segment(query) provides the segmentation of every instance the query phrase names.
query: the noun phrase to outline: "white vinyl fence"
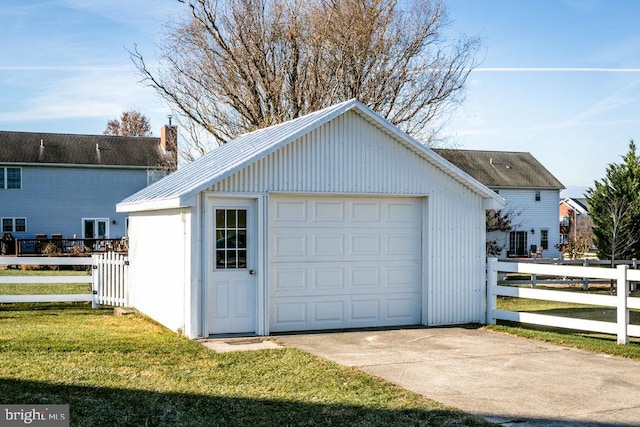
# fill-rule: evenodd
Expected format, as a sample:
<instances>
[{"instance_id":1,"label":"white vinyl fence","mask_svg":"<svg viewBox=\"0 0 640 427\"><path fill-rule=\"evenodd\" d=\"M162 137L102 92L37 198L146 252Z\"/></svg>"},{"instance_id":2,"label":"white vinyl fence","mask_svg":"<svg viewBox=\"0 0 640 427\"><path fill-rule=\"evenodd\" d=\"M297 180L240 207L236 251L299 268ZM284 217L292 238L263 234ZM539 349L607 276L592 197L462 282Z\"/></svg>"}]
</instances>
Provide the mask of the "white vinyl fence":
<instances>
[{"instance_id":1,"label":"white vinyl fence","mask_svg":"<svg viewBox=\"0 0 640 427\"><path fill-rule=\"evenodd\" d=\"M84 283L91 284L91 293L83 294L15 295L0 295L0 303L69 302L91 302L94 309L98 308L100 304L115 306L128 306L128 258L120 253L108 252L87 257L0 257L0 263L4 265L46 265L69 266L85 266L90 267L90 275L65 275L47 276L43 275L21 276L0 276L0 284L35 284L48 283L55 284Z\"/></svg>"},{"instance_id":2,"label":"white vinyl fence","mask_svg":"<svg viewBox=\"0 0 640 427\"><path fill-rule=\"evenodd\" d=\"M640 325L629 324L629 309L640 309L640 298L629 297L630 282L640 282L640 270L629 270L629 265L620 265L616 268L608 268L505 262L490 257L488 261L487 280L487 324L495 324L497 320L503 320L596 332L617 335L618 344L628 344L630 336L640 337ZM616 323L545 315L534 313L505 311L496 309L496 296L503 296L574 303L615 308L617 312ZM549 290L533 289L498 285L498 273L523 273L565 277L614 280L616 284L616 295L599 295Z\"/></svg>"}]
</instances>

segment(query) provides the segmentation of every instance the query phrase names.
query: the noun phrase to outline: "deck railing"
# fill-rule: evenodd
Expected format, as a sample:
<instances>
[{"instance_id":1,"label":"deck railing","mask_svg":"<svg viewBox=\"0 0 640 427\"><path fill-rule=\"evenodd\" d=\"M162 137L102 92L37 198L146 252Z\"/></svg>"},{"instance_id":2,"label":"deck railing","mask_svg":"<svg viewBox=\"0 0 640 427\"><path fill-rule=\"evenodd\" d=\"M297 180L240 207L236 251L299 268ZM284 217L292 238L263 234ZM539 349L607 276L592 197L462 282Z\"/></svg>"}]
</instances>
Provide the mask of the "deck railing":
<instances>
[{"instance_id":1,"label":"deck railing","mask_svg":"<svg viewBox=\"0 0 640 427\"><path fill-rule=\"evenodd\" d=\"M128 242L126 238L112 238L78 239L56 238L35 238L33 239L16 239L10 242L4 241L2 247L2 255L30 256L47 255L51 256L62 255L90 256L93 253L102 253L109 252L128 253Z\"/></svg>"}]
</instances>

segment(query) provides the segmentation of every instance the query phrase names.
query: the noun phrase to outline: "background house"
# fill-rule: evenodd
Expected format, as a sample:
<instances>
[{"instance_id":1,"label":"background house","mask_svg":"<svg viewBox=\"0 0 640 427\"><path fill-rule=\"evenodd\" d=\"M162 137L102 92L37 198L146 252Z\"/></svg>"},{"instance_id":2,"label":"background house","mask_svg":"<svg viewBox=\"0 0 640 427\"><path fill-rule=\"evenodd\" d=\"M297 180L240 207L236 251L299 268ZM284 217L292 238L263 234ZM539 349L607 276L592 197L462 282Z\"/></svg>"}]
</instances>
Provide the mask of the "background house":
<instances>
[{"instance_id":1,"label":"background house","mask_svg":"<svg viewBox=\"0 0 640 427\"><path fill-rule=\"evenodd\" d=\"M570 239L575 237L580 225L589 221L588 203L586 198L564 198L559 203L560 237L560 244L563 245L568 244Z\"/></svg>"},{"instance_id":2,"label":"background house","mask_svg":"<svg viewBox=\"0 0 640 427\"><path fill-rule=\"evenodd\" d=\"M2 233L10 233L16 238L32 238L37 234L61 234L63 238L112 238L125 236L127 215L116 211L115 206L120 200L158 180L175 166L177 129L166 125L162 130L160 138L146 137L130 137L19 132L0 131L0 217Z\"/></svg>"},{"instance_id":3,"label":"background house","mask_svg":"<svg viewBox=\"0 0 640 427\"><path fill-rule=\"evenodd\" d=\"M173 330L183 331L189 337L234 333L267 335L272 332L423 324L427 326L485 321L485 209L504 206L501 197L361 104L354 99L281 124L242 135L119 203L117 211L130 213L130 299L133 306Z\"/></svg>"},{"instance_id":4,"label":"background house","mask_svg":"<svg viewBox=\"0 0 640 427\"><path fill-rule=\"evenodd\" d=\"M505 247L502 256L528 256L539 247L543 248L542 256L549 258L560 258L559 211L560 190L565 188L546 168L528 152L514 152L438 149L435 151L483 184L500 194L506 201L505 211L513 212L512 231L493 236L503 240L498 244Z\"/></svg>"}]
</instances>

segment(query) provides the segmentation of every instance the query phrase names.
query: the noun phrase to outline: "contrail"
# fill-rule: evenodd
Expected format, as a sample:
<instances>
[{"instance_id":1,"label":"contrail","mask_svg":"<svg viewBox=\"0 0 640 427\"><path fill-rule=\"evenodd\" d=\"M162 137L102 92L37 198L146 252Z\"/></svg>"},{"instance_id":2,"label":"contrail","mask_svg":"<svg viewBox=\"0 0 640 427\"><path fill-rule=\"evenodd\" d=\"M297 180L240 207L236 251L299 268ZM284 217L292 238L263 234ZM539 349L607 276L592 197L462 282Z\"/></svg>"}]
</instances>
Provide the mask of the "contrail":
<instances>
[{"instance_id":1,"label":"contrail","mask_svg":"<svg viewBox=\"0 0 640 427\"><path fill-rule=\"evenodd\" d=\"M84 65L41 65L43 66L35 65L34 66L28 65L17 65L13 66L9 65L0 65L0 71L117 71L130 70L130 67L122 65L116 66L106 66Z\"/></svg>"},{"instance_id":2,"label":"contrail","mask_svg":"<svg viewBox=\"0 0 640 427\"><path fill-rule=\"evenodd\" d=\"M594 67L481 67L471 70L475 72L586 72L609 73L640 73L640 68L616 68Z\"/></svg>"}]
</instances>

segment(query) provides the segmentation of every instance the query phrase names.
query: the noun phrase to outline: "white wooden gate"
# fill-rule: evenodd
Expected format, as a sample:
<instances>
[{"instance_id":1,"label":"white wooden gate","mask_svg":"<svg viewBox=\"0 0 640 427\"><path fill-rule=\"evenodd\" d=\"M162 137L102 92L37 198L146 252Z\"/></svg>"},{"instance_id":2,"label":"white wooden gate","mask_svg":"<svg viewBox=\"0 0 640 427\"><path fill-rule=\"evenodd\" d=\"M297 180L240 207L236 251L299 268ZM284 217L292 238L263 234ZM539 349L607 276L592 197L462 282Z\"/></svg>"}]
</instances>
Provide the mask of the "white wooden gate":
<instances>
[{"instance_id":1,"label":"white wooden gate","mask_svg":"<svg viewBox=\"0 0 640 427\"><path fill-rule=\"evenodd\" d=\"M92 289L97 301L94 303L114 306L128 306L128 268L129 262L127 256L114 252L107 252L101 254L93 255Z\"/></svg>"},{"instance_id":2,"label":"white wooden gate","mask_svg":"<svg viewBox=\"0 0 640 427\"><path fill-rule=\"evenodd\" d=\"M83 276L72 275L66 276L0 276L0 284L41 283L61 284L70 283L91 283L92 292L87 294L13 295L0 295L0 303L70 302L91 302L94 309L98 308L100 304L115 306L128 306L128 268L129 262L127 256L113 252L108 252L94 255L90 258L86 257L0 257L0 264L11 265L56 265L91 266L91 275Z\"/></svg>"}]
</instances>

